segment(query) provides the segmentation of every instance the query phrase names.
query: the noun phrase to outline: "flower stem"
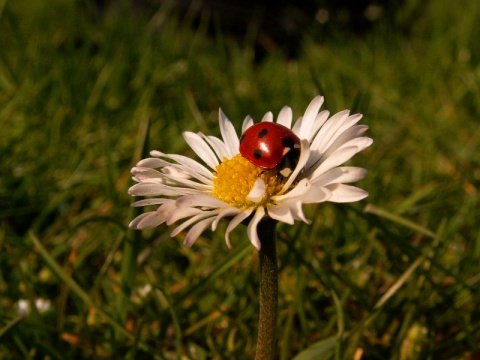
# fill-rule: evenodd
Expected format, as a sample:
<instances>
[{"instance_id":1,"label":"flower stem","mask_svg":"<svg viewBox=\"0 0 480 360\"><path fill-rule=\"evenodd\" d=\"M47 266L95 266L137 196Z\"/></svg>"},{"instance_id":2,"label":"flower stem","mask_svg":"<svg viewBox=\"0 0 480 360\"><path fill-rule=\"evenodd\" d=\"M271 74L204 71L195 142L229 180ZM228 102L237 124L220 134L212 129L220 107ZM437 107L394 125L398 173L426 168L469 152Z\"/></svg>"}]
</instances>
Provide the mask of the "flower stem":
<instances>
[{"instance_id":1,"label":"flower stem","mask_svg":"<svg viewBox=\"0 0 480 360\"><path fill-rule=\"evenodd\" d=\"M261 248L259 252L260 288L260 303L259 324L256 355L255 360L267 360L274 359L276 350L277 330L278 300L278 270L276 250L276 221L269 218L266 218L259 223L257 228L258 234L261 244Z\"/></svg>"}]
</instances>

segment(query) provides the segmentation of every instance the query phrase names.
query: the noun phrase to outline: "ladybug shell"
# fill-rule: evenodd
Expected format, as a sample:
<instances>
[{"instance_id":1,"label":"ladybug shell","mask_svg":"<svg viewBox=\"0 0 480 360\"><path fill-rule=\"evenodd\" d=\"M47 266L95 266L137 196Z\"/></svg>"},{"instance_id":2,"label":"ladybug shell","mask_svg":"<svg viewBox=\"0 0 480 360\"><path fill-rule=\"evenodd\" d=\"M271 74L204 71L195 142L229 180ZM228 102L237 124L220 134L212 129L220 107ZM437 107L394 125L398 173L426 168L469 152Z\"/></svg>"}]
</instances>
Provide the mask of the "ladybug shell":
<instances>
[{"instance_id":1,"label":"ladybug shell","mask_svg":"<svg viewBox=\"0 0 480 360\"><path fill-rule=\"evenodd\" d=\"M288 128L279 124L271 122L260 122L249 127L242 135L240 139L240 152L242 156L258 167L265 169L272 169L279 165L287 154L298 156L300 147L300 139Z\"/></svg>"}]
</instances>

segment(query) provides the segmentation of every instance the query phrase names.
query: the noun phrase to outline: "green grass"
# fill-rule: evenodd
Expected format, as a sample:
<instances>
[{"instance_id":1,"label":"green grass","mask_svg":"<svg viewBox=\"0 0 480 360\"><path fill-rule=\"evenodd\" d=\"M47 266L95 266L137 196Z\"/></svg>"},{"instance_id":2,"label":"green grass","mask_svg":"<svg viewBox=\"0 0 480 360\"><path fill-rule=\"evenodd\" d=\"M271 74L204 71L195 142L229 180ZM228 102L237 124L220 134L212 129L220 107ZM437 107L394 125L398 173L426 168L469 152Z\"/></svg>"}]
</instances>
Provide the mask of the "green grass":
<instances>
[{"instance_id":1,"label":"green grass","mask_svg":"<svg viewBox=\"0 0 480 360\"><path fill-rule=\"evenodd\" d=\"M305 208L313 225L279 226L278 243L280 272L279 359L314 359L323 354L339 359L362 355L362 359L461 359L478 356L480 349L480 233L479 229L480 141L480 46L479 5L472 1L448 6L442 1L407 1L390 24L381 21L364 37L354 37L339 29L320 43L306 32L299 58L292 61L273 49L260 64L253 61L253 43L234 41L218 27L215 36L207 37L207 27L216 20L205 16L194 27L189 17L177 19L164 7L153 16L134 11L111 10L100 16L80 2L23 2L0 0L0 151L2 170L0 180L0 359L74 358L247 359L254 355L258 314L258 267L256 250L249 244L242 227L232 234L233 249L228 249L223 238L225 223L215 234L207 230L191 249L182 246L183 234L171 239L166 225L149 232L133 232L126 227L134 215L129 206L130 168L150 149L193 155L180 135L185 129L219 135L217 112L220 106L239 129L247 113L258 120L267 110L276 113L285 105L291 105L297 118L317 92L327 97L324 107L334 112L347 108L363 113L374 146L355 157L351 163L368 168L369 176L358 185L370 191L370 196L359 204L325 204ZM20 316L15 305L20 298L33 302L37 298L50 299L53 308L44 315L36 311ZM153 289L142 297L138 290L148 285Z\"/></svg>"}]
</instances>

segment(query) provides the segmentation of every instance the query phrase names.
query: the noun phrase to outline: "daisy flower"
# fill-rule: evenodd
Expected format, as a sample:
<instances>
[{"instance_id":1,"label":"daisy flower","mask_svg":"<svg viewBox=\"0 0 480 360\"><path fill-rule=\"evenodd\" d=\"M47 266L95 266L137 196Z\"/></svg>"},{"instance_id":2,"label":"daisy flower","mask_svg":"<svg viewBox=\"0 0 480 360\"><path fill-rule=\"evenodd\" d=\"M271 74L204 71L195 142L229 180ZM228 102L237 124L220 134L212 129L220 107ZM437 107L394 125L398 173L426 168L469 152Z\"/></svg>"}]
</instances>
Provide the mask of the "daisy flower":
<instances>
[{"instance_id":1,"label":"daisy flower","mask_svg":"<svg viewBox=\"0 0 480 360\"><path fill-rule=\"evenodd\" d=\"M25 299L21 299L16 302L16 304L17 310L19 315L24 316L28 315L31 311L31 303L29 300ZM48 312L51 308L51 304L50 300L41 298L37 299L36 299L34 304L36 308L40 314L44 314Z\"/></svg>"},{"instance_id":2,"label":"daisy flower","mask_svg":"<svg viewBox=\"0 0 480 360\"><path fill-rule=\"evenodd\" d=\"M351 115L347 109L329 117L329 111L319 111L324 97L318 96L311 101L304 114L292 125L292 109L285 106L278 115L276 123L282 125L298 137L299 156L288 175L282 174L275 168L267 170L255 165L240 153L240 140L231 122L220 109L219 118L221 138L200 133L184 132L182 137L203 162L199 162L189 157L155 151L150 152L151 157L141 160L131 171L136 184L129 189L129 195L149 197L131 204L136 207L153 205L158 206L156 210L144 213L134 219L129 227L142 230L151 229L164 223L169 226L178 223L171 233L172 237L189 228L184 241L186 246L191 246L208 227L215 231L221 219L229 219L225 234L226 244L230 246L229 234L240 224L248 222L247 233L252 244L259 250L261 245L257 232L257 225L265 216L291 225L298 220L310 223L303 213L303 205L328 201L342 203L359 201L369 194L360 188L344 184L359 181L366 176L367 171L363 168L341 165L360 151L371 145L372 139L362 136L369 126L357 124L363 115ZM248 115L242 127L242 133L255 124ZM274 122L273 113L267 112L261 122Z\"/></svg>"}]
</instances>

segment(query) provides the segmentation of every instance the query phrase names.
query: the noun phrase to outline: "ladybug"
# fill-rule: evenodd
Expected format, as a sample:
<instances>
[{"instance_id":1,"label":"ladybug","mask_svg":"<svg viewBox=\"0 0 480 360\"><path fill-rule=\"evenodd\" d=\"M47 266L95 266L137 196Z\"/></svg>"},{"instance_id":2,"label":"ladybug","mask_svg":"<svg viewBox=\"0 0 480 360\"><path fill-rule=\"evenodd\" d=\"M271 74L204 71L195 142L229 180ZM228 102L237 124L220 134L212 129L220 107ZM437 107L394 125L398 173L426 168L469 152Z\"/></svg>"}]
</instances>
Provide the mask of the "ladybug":
<instances>
[{"instance_id":1,"label":"ladybug","mask_svg":"<svg viewBox=\"0 0 480 360\"><path fill-rule=\"evenodd\" d=\"M268 170L277 168L280 175L286 178L292 173L298 162L300 155L300 139L288 128L277 123L269 122L261 122L251 126L244 132L240 138L240 145L239 150L242 156L258 167Z\"/></svg>"}]
</instances>

